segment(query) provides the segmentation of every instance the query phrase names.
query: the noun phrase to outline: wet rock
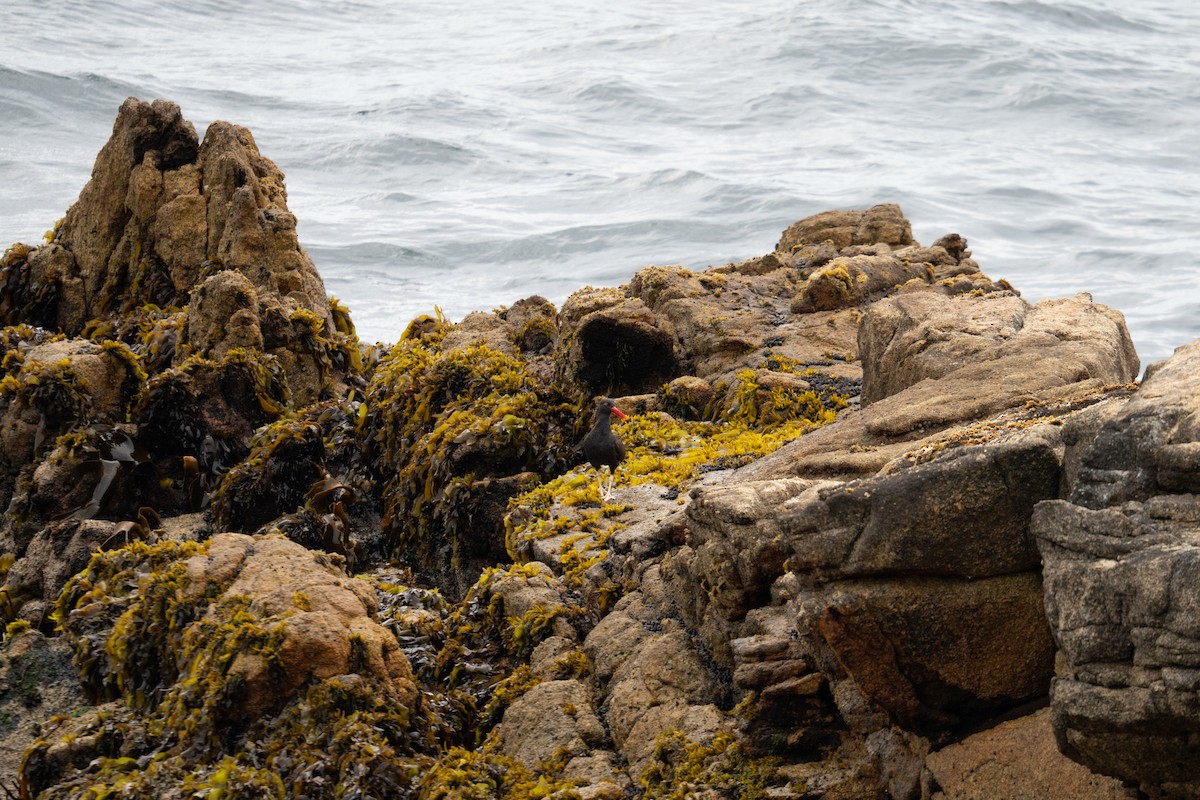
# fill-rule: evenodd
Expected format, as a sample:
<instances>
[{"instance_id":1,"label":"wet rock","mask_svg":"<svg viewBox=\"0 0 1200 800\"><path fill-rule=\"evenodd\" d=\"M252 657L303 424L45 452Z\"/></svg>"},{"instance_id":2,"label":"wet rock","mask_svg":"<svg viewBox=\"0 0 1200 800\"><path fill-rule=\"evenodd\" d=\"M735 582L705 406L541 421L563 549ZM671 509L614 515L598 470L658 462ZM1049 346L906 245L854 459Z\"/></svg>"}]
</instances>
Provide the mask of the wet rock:
<instances>
[{"instance_id":1,"label":"wet rock","mask_svg":"<svg viewBox=\"0 0 1200 800\"><path fill-rule=\"evenodd\" d=\"M56 716L68 718L79 713L88 706L88 700L72 666L70 648L62 637L46 637L36 631L26 630L7 634L0 656L0 780L0 786L11 787L19 785L19 765L26 750L40 738L42 731L40 721Z\"/></svg>"}]
</instances>

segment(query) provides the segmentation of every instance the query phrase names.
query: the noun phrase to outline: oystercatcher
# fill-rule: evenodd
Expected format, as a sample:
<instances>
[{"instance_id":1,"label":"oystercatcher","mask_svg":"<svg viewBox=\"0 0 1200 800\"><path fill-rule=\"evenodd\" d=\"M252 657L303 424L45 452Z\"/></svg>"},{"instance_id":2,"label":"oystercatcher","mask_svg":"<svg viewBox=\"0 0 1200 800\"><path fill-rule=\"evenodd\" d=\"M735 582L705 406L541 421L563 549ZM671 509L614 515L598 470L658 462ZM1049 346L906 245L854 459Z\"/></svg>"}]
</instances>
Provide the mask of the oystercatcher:
<instances>
[{"instance_id":1,"label":"oystercatcher","mask_svg":"<svg viewBox=\"0 0 1200 800\"><path fill-rule=\"evenodd\" d=\"M594 425L578 446L591 466L597 470L602 500L610 500L615 482L615 470L625 457L626 449L624 444L611 428L611 415L615 414L620 420L628 417L608 398L601 398L597 405ZM602 467L609 467L609 480L606 488L603 480Z\"/></svg>"}]
</instances>

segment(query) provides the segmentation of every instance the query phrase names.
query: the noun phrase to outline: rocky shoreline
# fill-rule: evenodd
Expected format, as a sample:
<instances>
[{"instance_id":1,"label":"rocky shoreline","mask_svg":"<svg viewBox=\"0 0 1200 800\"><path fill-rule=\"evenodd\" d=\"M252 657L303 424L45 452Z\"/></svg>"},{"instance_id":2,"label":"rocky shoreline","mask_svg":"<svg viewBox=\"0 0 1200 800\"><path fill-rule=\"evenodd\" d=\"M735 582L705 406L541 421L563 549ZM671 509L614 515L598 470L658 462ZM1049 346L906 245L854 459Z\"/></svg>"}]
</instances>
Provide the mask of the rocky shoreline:
<instances>
[{"instance_id":1,"label":"rocky shoreline","mask_svg":"<svg viewBox=\"0 0 1200 800\"><path fill-rule=\"evenodd\" d=\"M0 785L19 797L822 798L1200 798L1200 622L1191 565L1200 549L1194 343L1138 378L1140 366L1121 314L1082 295L1029 305L1012 286L984 274L957 233L920 246L897 205L821 213L790 226L770 254L701 272L651 265L617 288L581 288L559 308L536 296L453 323L437 316L414 319L394 346L364 344L297 239L281 173L240 126L213 122L202 141L172 102L126 100L79 200L38 246L12 245L0 265L0 497L5 650L0 658ZM597 395L613 395L632 418L616 427L631 451L607 502L575 450Z\"/></svg>"}]
</instances>

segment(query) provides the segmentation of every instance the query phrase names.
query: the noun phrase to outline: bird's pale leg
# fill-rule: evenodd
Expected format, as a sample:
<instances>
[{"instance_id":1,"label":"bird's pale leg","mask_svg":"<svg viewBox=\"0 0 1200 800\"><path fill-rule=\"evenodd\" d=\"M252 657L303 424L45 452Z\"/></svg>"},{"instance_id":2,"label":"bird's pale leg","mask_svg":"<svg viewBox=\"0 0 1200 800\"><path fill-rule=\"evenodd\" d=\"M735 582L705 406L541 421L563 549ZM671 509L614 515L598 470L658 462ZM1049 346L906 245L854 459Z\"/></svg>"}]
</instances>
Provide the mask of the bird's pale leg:
<instances>
[{"instance_id":1,"label":"bird's pale leg","mask_svg":"<svg viewBox=\"0 0 1200 800\"><path fill-rule=\"evenodd\" d=\"M602 501L610 500L612 495L612 473L610 469L608 481L606 485L603 476L603 472L601 472L601 480L602 490L601 497Z\"/></svg>"}]
</instances>

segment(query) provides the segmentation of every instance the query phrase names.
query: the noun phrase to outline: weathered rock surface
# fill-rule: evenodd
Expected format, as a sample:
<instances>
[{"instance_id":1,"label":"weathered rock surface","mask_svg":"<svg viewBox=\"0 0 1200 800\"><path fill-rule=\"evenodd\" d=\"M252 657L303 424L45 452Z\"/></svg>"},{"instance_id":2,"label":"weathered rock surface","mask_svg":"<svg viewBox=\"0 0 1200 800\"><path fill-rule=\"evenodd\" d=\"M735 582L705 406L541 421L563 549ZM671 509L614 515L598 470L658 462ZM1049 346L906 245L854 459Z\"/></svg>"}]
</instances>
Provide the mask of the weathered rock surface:
<instances>
[{"instance_id":1,"label":"weathered rock surface","mask_svg":"<svg viewBox=\"0 0 1200 800\"><path fill-rule=\"evenodd\" d=\"M863 405L884 399L924 380L937 381L964 369L959 379L979 385L996 384L997 403L1006 381L1012 392L1029 394L1059 385L1093 381L1098 385L1126 383L1138 375L1139 362L1120 313L1092 302L1089 296L1043 301L1034 307L1016 296L980 297L969 296L941 297L931 292L911 292L872 305L859 330L858 345L864 367Z\"/></svg>"},{"instance_id":2,"label":"weathered rock surface","mask_svg":"<svg viewBox=\"0 0 1200 800\"><path fill-rule=\"evenodd\" d=\"M253 347L283 360L291 387L301 405L315 400L329 376L320 373L325 353L313 350L312 335L333 333L334 323L321 277L296 237L296 219L287 209L283 172L260 153L248 130L220 120L209 125L202 143L176 104L161 100L148 103L131 98L120 107L111 138L97 157L91 178L49 242L28 254L26 285L52 288L53 302L35 318L20 320L78 335L98 320L115 322L148 304L160 307L181 306L192 301L182 346L214 359L232 347Z\"/></svg>"},{"instance_id":3,"label":"weathered rock surface","mask_svg":"<svg viewBox=\"0 0 1200 800\"><path fill-rule=\"evenodd\" d=\"M775 248L777 252L790 253L808 245L827 242L834 248L839 250L855 245L873 245L879 243L900 246L913 244L911 225L903 215L899 206L894 204L882 204L865 211L828 211L798 221L785 230Z\"/></svg>"},{"instance_id":4,"label":"weathered rock surface","mask_svg":"<svg viewBox=\"0 0 1200 800\"><path fill-rule=\"evenodd\" d=\"M602 747L608 740L607 733L593 711L586 686L578 680L555 680L538 684L507 708L497 744L501 751L531 767L561 756L564 748L570 758L587 755L595 747Z\"/></svg>"},{"instance_id":5,"label":"weathered rock surface","mask_svg":"<svg viewBox=\"0 0 1200 800\"><path fill-rule=\"evenodd\" d=\"M460 322L419 318L386 355L359 346L345 310L328 300L287 209L283 177L242 127L214 122L201 143L173 104L127 101L80 199L44 248L12 248L3 260L0 412L3 482L6 610L49 629L49 607L73 572L61 609L85 684L106 709L55 723L59 740L36 743L23 773L35 791L56 786L56 798L132 785L152 794L290 786L309 796L428 796L430 775L454 787L555 786L574 778L583 797L622 797L652 779L710 794L733 774L766 775L758 756L778 756L792 787L773 783L770 796L911 799L966 792L981 769L949 766L949 743L1047 695L1059 652L1051 715L1060 747L1091 769L1139 783L1149 795L1192 797L1200 662L1191 579L1200 472L1193 392L1200 344L1155 369L1128 401L1139 366L1120 314L1081 296L1031 305L981 271L957 233L921 246L897 205L819 214L791 225L771 254L699 272L672 265L643 268L623 287L579 290L560 309L536 296ZM633 474L605 501L571 459L594 394L613 394L638 417L627 424ZM347 577L340 560L279 537L220 532L274 530L314 548L356 556L355 570L395 557L444 584L449 601L399 566L376 568L369 583ZM14 323L34 323L108 342L63 339ZM994 788L1023 793L1025 784L1000 769ZM521 563L475 576L507 556ZM1077 774L1061 785L1098 785Z\"/></svg>"},{"instance_id":6,"label":"weathered rock surface","mask_svg":"<svg viewBox=\"0 0 1200 800\"><path fill-rule=\"evenodd\" d=\"M82 340L59 340L15 349L18 365L0 388L0 486L0 503L9 503L17 474L46 454L58 435L65 432L77 421L112 424L122 422L135 399L138 383L134 365L120 355L120 351Z\"/></svg>"},{"instance_id":7,"label":"weathered rock surface","mask_svg":"<svg viewBox=\"0 0 1200 800\"><path fill-rule=\"evenodd\" d=\"M113 758L126 758L120 773L152 751L161 753L158 776L196 768L188 759L231 762L248 743L245 737L258 726L258 747L284 732L296 714L313 715L313 725L337 728L344 714L367 712L371 704L398 708L405 719L419 710L418 692L410 666L394 635L373 618L378 609L375 591L365 582L349 577L327 557L280 538L218 533L201 547L146 548L93 560L82 580L71 583L64 595L64 627L91 698L116 700L96 710L83 709L52 724L78 734L39 740L26 757L21 783L33 795L54 784L97 786L109 781ZM170 717L174 725L142 728L133 711ZM153 771L139 777L141 787L156 785ZM286 773L296 761L276 765ZM288 746L299 749L304 743L293 738ZM94 591L110 582L112 591ZM168 755L169 743L181 746ZM141 577L130 581L132 569ZM334 697L333 708L322 706Z\"/></svg>"},{"instance_id":8,"label":"weathered rock surface","mask_svg":"<svg viewBox=\"0 0 1200 800\"><path fill-rule=\"evenodd\" d=\"M1043 501L1035 511L1033 528L1043 557L1047 612L1062 657L1052 694L1052 720L1061 749L1090 768L1134 783L1150 797L1200 797L1200 772L1195 741L1200 730L1200 628L1198 624L1200 549L1200 501L1192 491L1196 473L1187 454L1197 449L1195 376L1200 365L1200 342L1179 348L1171 359L1150 368L1140 391L1120 407L1105 409L1081 420L1071 439L1070 458L1076 465L1068 499Z\"/></svg>"},{"instance_id":9,"label":"weathered rock surface","mask_svg":"<svg viewBox=\"0 0 1200 800\"><path fill-rule=\"evenodd\" d=\"M210 540L207 554L192 556L185 564L185 597L194 600L211 595L212 586L221 586L221 594L211 601L210 613L220 613L224 600L243 597L249 601L246 609L262 627L280 627L278 654L274 662L254 651L238 653L228 668L229 674L239 676L244 687L243 705L233 710L238 717L253 719L291 697L308 683L356 673L370 680L389 702L412 708L418 696L410 667L394 636L371 618L377 611L377 598L368 584L345 576L343 570L322 562L322 556L285 539L272 537L255 538L239 534L217 534Z\"/></svg>"}]
</instances>

